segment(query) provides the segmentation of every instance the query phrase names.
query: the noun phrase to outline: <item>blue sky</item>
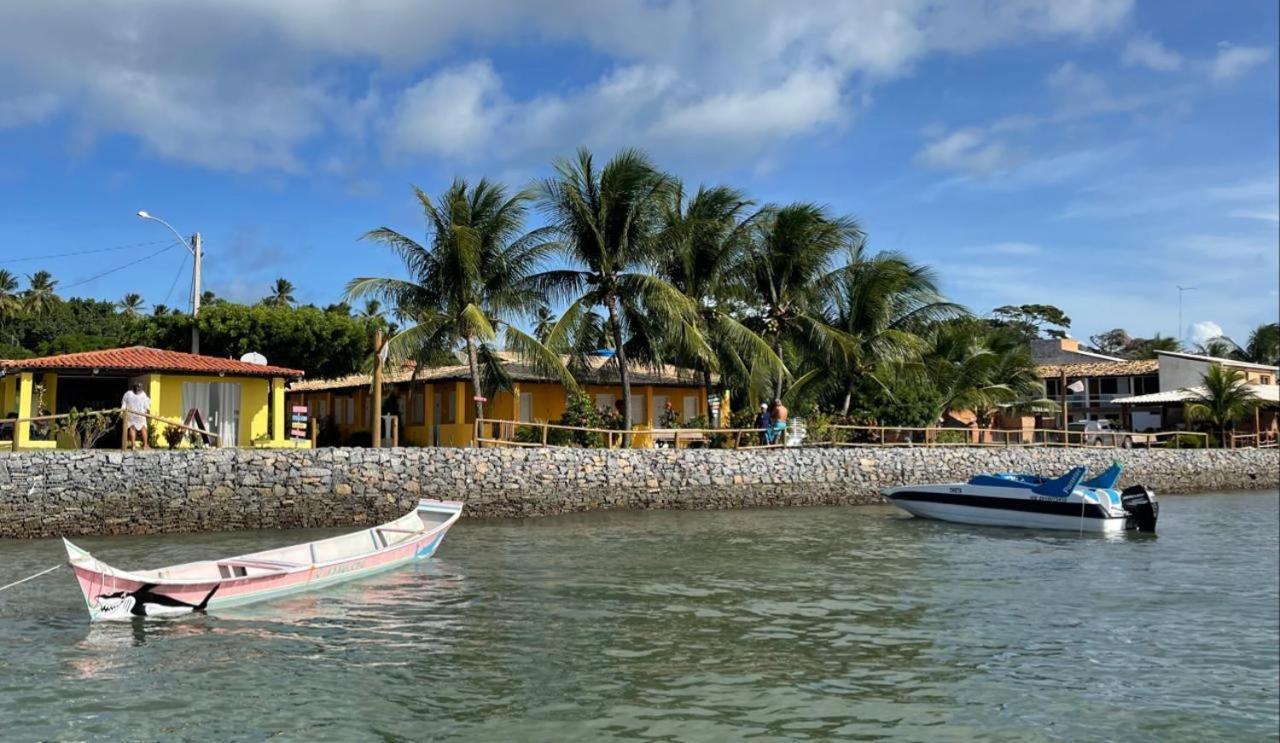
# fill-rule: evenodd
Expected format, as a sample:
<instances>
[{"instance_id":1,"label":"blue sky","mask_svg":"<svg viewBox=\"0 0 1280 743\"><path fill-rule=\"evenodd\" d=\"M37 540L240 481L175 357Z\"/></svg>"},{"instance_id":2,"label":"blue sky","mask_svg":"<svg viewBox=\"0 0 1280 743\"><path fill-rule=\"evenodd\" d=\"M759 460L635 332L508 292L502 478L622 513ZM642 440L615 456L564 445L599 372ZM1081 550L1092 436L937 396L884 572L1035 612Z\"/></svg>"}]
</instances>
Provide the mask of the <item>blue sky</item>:
<instances>
[{"instance_id":1,"label":"blue sky","mask_svg":"<svg viewBox=\"0 0 1280 743\"><path fill-rule=\"evenodd\" d=\"M1236 337L1280 315L1279 16L1274 0L1231 2L855 2L573 2L277 0L106 0L94 3L13 1L0 6L0 267L22 274L48 268L71 293L113 299L137 290L151 303L185 304L190 267L178 247L149 258L163 243L59 259L56 254L164 240L163 228L132 216L143 208L205 238L205 287L237 300L256 300L279 275L296 283L300 300L329 304L353 275L397 275L396 262L357 236L380 225L422 235L409 184L437 193L454 175L498 177L519 188L581 144L603 154L636 145L689 183L735 183L759 201L817 200L861 220L875 248L899 250L938 269L948 295L981 313L1007 303L1050 302L1069 313L1077 338L1121 325L1137 336L1177 331L1177 284L1198 287L1185 295L1183 335L1205 335L1217 327Z\"/></svg>"}]
</instances>

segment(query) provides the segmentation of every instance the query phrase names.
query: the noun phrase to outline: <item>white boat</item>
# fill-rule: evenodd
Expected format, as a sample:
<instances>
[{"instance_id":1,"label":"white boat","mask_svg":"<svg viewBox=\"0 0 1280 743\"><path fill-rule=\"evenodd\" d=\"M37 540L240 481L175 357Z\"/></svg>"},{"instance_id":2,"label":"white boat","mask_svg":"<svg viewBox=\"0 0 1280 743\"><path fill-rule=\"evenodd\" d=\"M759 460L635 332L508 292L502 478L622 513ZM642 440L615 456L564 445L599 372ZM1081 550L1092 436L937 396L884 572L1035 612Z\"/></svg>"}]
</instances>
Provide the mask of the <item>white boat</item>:
<instances>
[{"instance_id":1,"label":"white boat","mask_svg":"<svg viewBox=\"0 0 1280 743\"><path fill-rule=\"evenodd\" d=\"M903 486L884 491L883 495L899 508L918 517L965 524L1019 527L1110 533L1132 530L1154 533L1159 511L1155 495L1143 485L1116 490L1121 466L1114 463L1109 469L1091 480L1085 480L1086 468L1078 467L1058 478L1048 479L1021 473L978 474L967 482Z\"/></svg>"},{"instance_id":2,"label":"white boat","mask_svg":"<svg viewBox=\"0 0 1280 743\"><path fill-rule=\"evenodd\" d=\"M295 592L315 589L358 578L432 556L464 509L461 502L423 499L407 515L386 524L327 539L217 560L208 560L148 570L126 571L111 566L64 539L69 560L85 599L91 621L124 620L140 617L171 617L210 611L273 598Z\"/></svg>"}]
</instances>

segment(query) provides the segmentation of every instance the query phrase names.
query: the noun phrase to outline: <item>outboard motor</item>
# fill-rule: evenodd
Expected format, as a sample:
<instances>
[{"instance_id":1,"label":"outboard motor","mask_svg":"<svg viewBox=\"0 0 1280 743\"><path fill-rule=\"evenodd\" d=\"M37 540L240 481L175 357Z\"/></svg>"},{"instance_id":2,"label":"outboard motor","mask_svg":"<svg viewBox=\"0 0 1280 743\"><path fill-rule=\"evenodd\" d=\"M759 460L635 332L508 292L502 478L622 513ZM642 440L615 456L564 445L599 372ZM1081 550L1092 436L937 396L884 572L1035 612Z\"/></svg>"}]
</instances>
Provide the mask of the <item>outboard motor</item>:
<instances>
[{"instance_id":1,"label":"outboard motor","mask_svg":"<svg viewBox=\"0 0 1280 743\"><path fill-rule=\"evenodd\" d=\"M1158 518L1159 508L1155 495L1145 486L1138 485L1124 489L1121 494L1122 507L1128 516L1136 525L1137 530L1141 532L1155 532Z\"/></svg>"}]
</instances>

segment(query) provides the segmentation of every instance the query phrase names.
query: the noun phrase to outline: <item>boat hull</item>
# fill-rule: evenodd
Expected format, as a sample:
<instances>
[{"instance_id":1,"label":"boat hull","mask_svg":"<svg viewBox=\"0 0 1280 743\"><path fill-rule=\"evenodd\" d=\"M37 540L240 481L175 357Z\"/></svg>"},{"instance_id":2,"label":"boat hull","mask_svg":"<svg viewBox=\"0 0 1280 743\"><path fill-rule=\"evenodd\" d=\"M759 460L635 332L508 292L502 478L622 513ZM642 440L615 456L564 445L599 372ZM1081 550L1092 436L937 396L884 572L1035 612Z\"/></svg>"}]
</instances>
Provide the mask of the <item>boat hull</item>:
<instances>
[{"instance_id":1,"label":"boat hull","mask_svg":"<svg viewBox=\"0 0 1280 743\"><path fill-rule=\"evenodd\" d=\"M1089 508L1080 509L1079 504L1075 504L1076 513L1072 515L1061 513L1006 508L994 504L972 505L956 502L942 502L926 499L914 499L905 494L897 496L887 496L894 504L908 513L921 518L973 525L996 526L1109 533L1121 532L1131 527L1125 517L1111 517L1089 514ZM1086 515L1081 516L1081 509Z\"/></svg>"},{"instance_id":2,"label":"boat hull","mask_svg":"<svg viewBox=\"0 0 1280 743\"><path fill-rule=\"evenodd\" d=\"M461 512L462 503L423 501L418 508L440 513L444 509L453 512L443 522L382 548L344 558L250 574L195 580L163 580L151 574L141 575L112 568L67 542L71 565L93 621L125 620L140 617L170 617L234 607L325 587L362 578L433 556ZM231 558L227 561L213 563L222 568L231 565L265 566L271 561Z\"/></svg>"}]
</instances>

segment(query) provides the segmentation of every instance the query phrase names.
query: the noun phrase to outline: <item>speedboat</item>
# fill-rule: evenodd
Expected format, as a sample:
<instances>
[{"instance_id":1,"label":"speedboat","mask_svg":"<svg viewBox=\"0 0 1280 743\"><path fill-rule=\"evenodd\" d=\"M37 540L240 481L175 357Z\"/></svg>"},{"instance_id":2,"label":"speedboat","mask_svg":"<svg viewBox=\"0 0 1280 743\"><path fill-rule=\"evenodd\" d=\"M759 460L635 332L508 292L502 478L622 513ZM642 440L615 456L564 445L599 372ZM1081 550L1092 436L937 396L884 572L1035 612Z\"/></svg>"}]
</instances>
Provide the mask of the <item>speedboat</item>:
<instances>
[{"instance_id":1,"label":"speedboat","mask_svg":"<svg viewBox=\"0 0 1280 743\"><path fill-rule=\"evenodd\" d=\"M111 566L64 539L70 563L86 601L91 621L178 617L265 600L300 591L311 590L362 577L433 555L464 508L461 502L422 499L407 515L382 525L331 538L218 560L208 560L149 570L125 571Z\"/></svg>"},{"instance_id":2,"label":"speedboat","mask_svg":"<svg viewBox=\"0 0 1280 743\"><path fill-rule=\"evenodd\" d=\"M899 508L917 517L967 524L1054 529L1110 533L1131 530L1154 533L1159 511L1155 495L1145 486L1135 486L1122 490L1116 489L1122 468L1116 463L1101 474L1086 480L1086 467L1078 467L1057 478L1049 479L1026 473L1005 473L980 474L963 483L912 485L888 489L882 494Z\"/></svg>"}]
</instances>

